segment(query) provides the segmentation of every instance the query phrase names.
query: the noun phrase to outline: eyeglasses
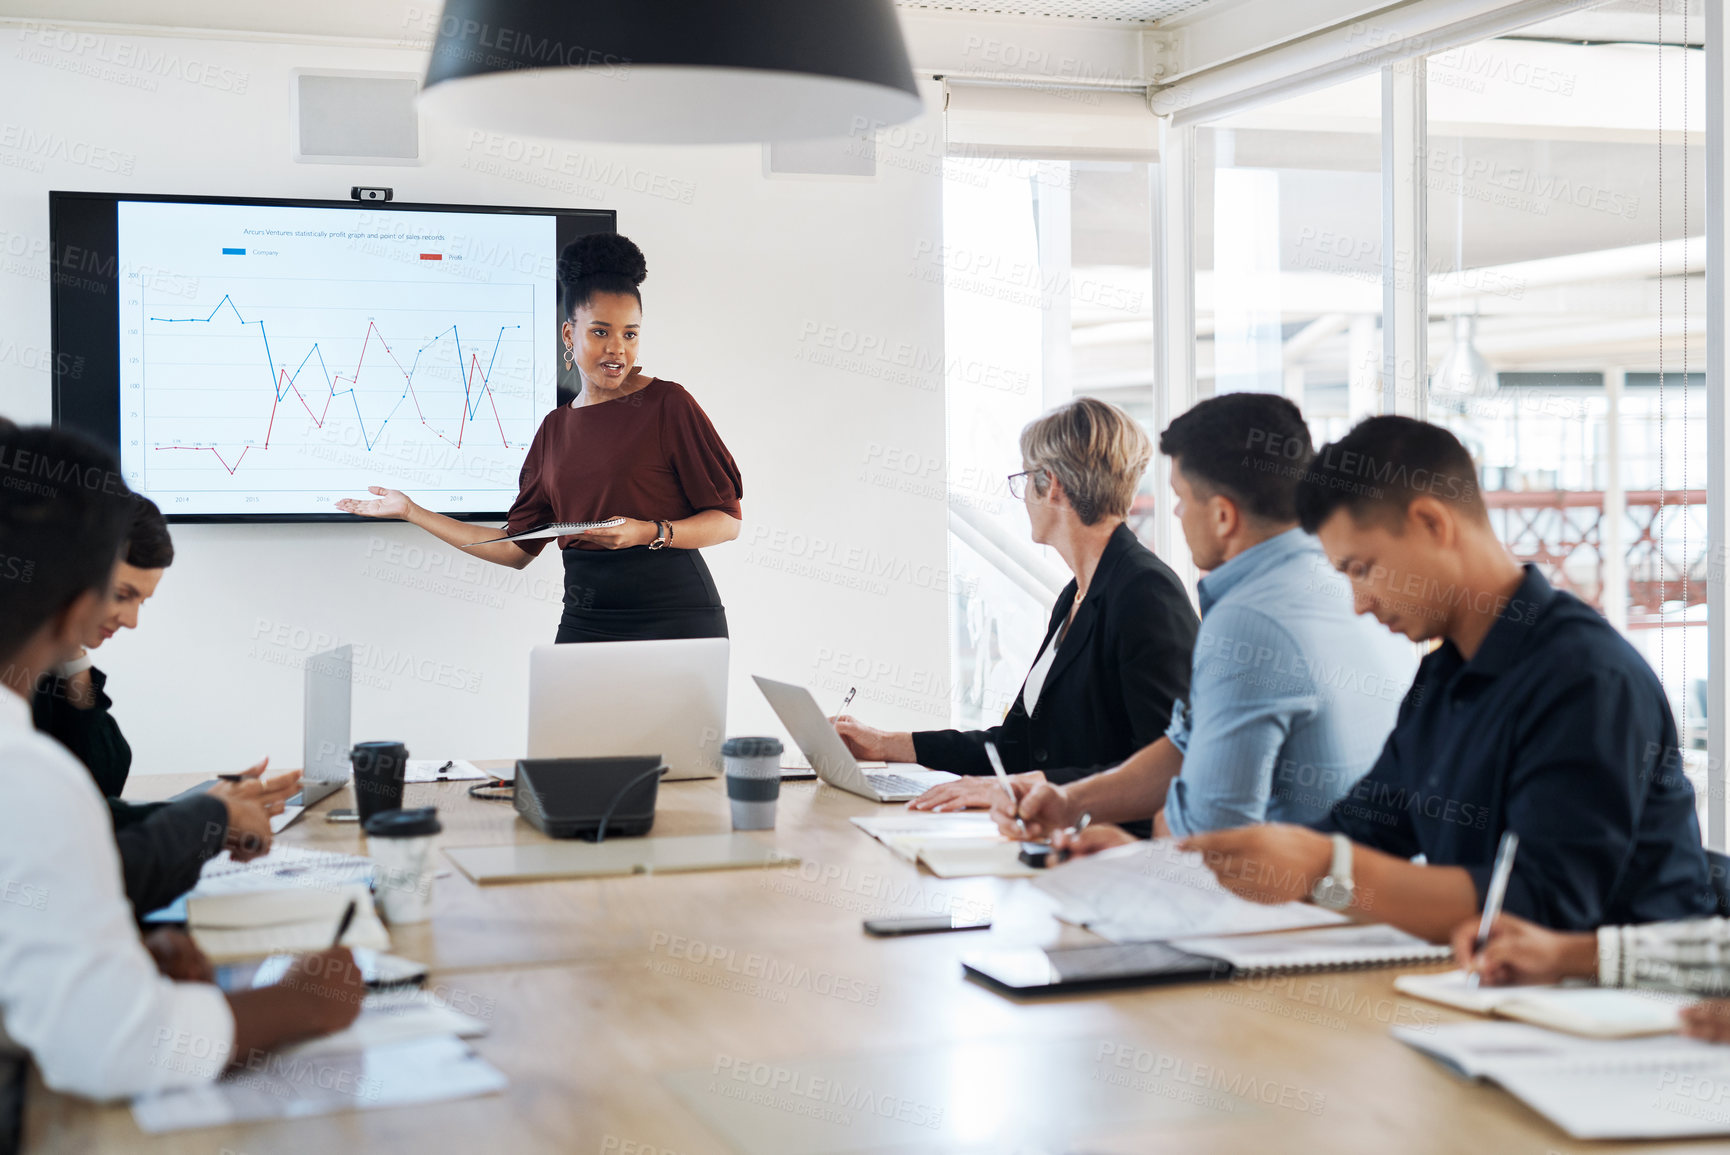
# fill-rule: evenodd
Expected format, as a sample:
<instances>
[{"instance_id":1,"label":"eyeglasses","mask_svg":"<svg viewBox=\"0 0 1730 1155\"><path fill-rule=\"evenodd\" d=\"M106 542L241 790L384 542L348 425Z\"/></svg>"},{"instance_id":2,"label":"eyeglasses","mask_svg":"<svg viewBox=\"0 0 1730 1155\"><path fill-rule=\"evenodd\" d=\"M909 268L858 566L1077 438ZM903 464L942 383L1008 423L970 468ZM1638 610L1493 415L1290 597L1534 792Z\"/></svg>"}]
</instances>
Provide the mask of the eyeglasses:
<instances>
[{"instance_id":1,"label":"eyeglasses","mask_svg":"<svg viewBox=\"0 0 1730 1155\"><path fill-rule=\"evenodd\" d=\"M1035 468L1007 475L1007 482L1009 491L1014 498L1019 500L1024 498L1029 478L1047 472L1042 468Z\"/></svg>"}]
</instances>

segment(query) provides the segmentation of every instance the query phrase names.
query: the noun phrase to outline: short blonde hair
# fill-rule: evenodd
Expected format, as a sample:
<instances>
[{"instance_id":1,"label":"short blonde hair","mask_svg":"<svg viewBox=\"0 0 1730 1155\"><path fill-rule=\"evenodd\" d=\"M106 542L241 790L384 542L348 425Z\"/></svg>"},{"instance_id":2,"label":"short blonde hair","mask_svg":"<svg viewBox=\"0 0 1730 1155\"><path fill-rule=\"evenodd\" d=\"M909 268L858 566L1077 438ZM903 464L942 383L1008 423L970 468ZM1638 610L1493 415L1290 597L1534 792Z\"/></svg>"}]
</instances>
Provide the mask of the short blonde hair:
<instances>
[{"instance_id":1,"label":"short blonde hair","mask_svg":"<svg viewBox=\"0 0 1730 1155\"><path fill-rule=\"evenodd\" d=\"M1084 524L1093 525L1103 517L1127 517L1140 481L1153 454L1153 443L1144 429L1122 409L1098 399L1081 396L1030 422L1020 433L1020 449L1026 465L1047 470L1061 481L1068 499ZM1038 493L1046 489L1042 478L1033 478Z\"/></svg>"}]
</instances>

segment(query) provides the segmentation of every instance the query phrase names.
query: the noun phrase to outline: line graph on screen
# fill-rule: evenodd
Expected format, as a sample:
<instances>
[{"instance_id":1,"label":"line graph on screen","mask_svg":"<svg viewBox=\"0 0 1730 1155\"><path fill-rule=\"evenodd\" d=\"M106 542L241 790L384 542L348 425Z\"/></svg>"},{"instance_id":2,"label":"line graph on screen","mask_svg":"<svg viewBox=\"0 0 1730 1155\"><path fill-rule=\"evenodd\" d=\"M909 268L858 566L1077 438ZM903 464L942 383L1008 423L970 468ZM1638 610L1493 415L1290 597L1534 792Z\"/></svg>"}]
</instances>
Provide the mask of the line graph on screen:
<instances>
[{"instance_id":1,"label":"line graph on screen","mask_svg":"<svg viewBox=\"0 0 1730 1155\"><path fill-rule=\"evenodd\" d=\"M247 492L344 493L363 483L413 483L415 467L447 489L466 476L485 489L513 483L538 421L534 285L236 276L213 282L202 302L152 298L147 288L138 301L139 353L135 370L146 488L184 493L217 490L243 483Z\"/></svg>"}]
</instances>

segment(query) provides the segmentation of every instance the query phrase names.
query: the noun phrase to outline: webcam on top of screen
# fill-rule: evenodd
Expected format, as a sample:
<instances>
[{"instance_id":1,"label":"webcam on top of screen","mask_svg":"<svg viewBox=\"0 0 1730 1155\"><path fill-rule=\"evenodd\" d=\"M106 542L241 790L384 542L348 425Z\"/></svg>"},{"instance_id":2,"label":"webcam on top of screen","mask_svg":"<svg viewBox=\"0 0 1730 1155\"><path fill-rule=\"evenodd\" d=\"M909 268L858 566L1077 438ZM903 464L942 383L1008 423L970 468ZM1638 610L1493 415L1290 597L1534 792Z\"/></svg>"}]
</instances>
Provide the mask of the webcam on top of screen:
<instances>
[{"instance_id":1,"label":"webcam on top of screen","mask_svg":"<svg viewBox=\"0 0 1730 1155\"><path fill-rule=\"evenodd\" d=\"M361 186L352 186L350 194L351 198L357 201L387 202L393 198L393 189Z\"/></svg>"}]
</instances>

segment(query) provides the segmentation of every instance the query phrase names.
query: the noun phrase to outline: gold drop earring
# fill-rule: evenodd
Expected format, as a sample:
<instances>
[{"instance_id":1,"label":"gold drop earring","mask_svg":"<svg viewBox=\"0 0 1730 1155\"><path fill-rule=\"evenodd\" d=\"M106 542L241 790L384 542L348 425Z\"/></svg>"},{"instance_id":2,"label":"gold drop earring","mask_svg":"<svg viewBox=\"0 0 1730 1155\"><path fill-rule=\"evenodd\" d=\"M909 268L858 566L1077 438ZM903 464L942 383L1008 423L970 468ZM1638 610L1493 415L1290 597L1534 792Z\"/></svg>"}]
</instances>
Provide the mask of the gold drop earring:
<instances>
[{"instance_id":1,"label":"gold drop earring","mask_svg":"<svg viewBox=\"0 0 1730 1155\"><path fill-rule=\"evenodd\" d=\"M563 356L564 363L567 369L574 367L574 347L568 344L565 348Z\"/></svg>"}]
</instances>

